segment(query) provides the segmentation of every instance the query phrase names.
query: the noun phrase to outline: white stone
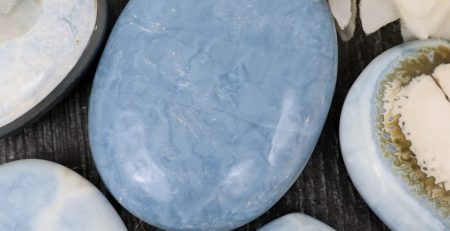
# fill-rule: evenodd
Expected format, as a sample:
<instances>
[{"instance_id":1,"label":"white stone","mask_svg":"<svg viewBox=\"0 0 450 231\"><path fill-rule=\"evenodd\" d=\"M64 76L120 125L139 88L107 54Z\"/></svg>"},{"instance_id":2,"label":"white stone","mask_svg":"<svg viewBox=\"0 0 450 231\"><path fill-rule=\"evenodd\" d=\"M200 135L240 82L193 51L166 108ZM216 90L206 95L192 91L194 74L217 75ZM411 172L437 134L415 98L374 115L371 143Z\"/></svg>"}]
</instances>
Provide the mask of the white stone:
<instances>
[{"instance_id":1,"label":"white stone","mask_svg":"<svg viewBox=\"0 0 450 231\"><path fill-rule=\"evenodd\" d=\"M125 227L119 216L103 195L92 184L70 169L52 162L41 160L19 160L0 166L0 230L55 231L82 231L91 230L126 231Z\"/></svg>"},{"instance_id":2,"label":"white stone","mask_svg":"<svg viewBox=\"0 0 450 231\"><path fill-rule=\"evenodd\" d=\"M0 14L0 129L23 115L38 104L46 97L61 83L76 64L84 51L93 33L96 22L97 12L97 0L42 0L38 1L32 0L20 0L9 14Z\"/></svg>"}]
</instances>

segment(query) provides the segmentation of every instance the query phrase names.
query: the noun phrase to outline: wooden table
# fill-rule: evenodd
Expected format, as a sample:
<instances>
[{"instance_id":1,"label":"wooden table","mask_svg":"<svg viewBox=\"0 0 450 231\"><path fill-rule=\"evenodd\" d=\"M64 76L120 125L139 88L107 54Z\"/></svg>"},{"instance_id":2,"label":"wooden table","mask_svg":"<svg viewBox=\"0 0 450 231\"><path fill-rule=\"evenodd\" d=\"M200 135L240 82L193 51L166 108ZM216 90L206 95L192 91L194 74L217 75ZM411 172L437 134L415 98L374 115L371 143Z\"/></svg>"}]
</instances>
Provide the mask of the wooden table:
<instances>
[{"instance_id":1,"label":"wooden table","mask_svg":"<svg viewBox=\"0 0 450 231\"><path fill-rule=\"evenodd\" d=\"M337 230L384 230L388 229L367 206L352 184L343 162L339 145L339 121L341 109L346 95L352 84L365 67L378 55L387 49L401 43L400 30L398 23L386 27L370 36L365 36L359 23L354 38L348 42L339 42L339 70L335 94L329 115L319 141L310 161L301 175L285 196L270 210L260 217L238 230L253 230L278 217L293 212L302 212L322 220ZM81 83L68 96L46 115L37 122L15 135L0 140L0 164L24 158L39 158L57 162L70 168L81 174L102 190L115 207L130 230L158 230L141 221L129 213L115 201L103 185L94 165L89 147L87 136L87 106L97 62L89 68ZM126 3L126 0L110 0L111 26Z\"/></svg>"}]
</instances>

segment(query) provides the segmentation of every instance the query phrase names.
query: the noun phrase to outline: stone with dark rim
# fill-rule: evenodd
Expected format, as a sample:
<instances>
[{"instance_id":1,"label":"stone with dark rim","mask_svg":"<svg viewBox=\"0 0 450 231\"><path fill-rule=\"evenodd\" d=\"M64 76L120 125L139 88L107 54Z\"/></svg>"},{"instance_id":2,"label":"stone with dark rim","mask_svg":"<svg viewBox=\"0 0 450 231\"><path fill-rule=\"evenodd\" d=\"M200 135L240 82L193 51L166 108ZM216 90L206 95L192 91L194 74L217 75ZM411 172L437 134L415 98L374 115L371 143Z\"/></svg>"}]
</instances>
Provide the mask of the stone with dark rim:
<instances>
[{"instance_id":1,"label":"stone with dark rim","mask_svg":"<svg viewBox=\"0 0 450 231\"><path fill-rule=\"evenodd\" d=\"M101 48L104 46L106 33L108 30L108 5L106 0L97 0L97 15L95 27L89 42L82 55L75 66L58 86L40 102L30 110L10 123L0 128L0 137L11 135L19 131L27 125L36 121L48 112L53 107L69 94L70 92L82 78L87 69L93 62Z\"/></svg>"}]
</instances>

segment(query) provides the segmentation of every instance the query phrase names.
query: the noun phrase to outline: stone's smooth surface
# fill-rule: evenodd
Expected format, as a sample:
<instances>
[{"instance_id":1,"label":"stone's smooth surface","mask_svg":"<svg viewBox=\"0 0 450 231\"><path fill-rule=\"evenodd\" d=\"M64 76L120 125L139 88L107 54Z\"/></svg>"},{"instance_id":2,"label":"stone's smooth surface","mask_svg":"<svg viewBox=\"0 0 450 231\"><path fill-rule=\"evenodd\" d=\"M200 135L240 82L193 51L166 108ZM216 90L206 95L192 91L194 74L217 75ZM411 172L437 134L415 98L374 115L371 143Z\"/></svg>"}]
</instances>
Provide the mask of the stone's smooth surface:
<instances>
[{"instance_id":1,"label":"stone's smooth surface","mask_svg":"<svg viewBox=\"0 0 450 231\"><path fill-rule=\"evenodd\" d=\"M333 231L333 229L327 225L316 219L304 214L298 213L293 213L281 217L273 221L259 229L259 231Z\"/></svg>"},{"instance_id":2,"label":"stone's smooth surface","mask_svg":"<svg viewBox=\"0 0 450 231\"><path fill-rule=\"evenodd\" d=\"M235 228L250 221L266 211L287 191L303 169L318 139L330 105L336 78L337 52L334 26L325 1L293 0L270 1L236 0L201 1L151 0L132 0L124 11L111 36L98 69L90 102L89 135L96 165L107 187L123 206L144 221L165 229L221 230Z\"/></svg>"},{"instance_id":3,"label":"stone's smooth surface","mask_svg":"<svg viewBox=\"0 0 450 231\"><path fill-rule=\"evenodd\" d=\"M43 12L41 5L37 0L22 0L18 5L16 1L5 1L0 4L0 43L13 38L21 36L31 29L36 23Z\"/></svg>"},{"instance_id":4,"label":"stone's smooth surface","mask_svg":"<svg viewBox=\"0 0 450 231\"><path fill-rule=\"evenodd\" d=\"M97 14L97 0L81 0L77 1L69 0L24 0L18 1L8 14L0 13L0 129L10 124L36 106L56 88L65 78L76 64L87 46L95 27Z\"/></svg>"},{"instance_id":5,"label":"stone's smooth surface","mask_svg":"<svg viewBox=\"0 0 450 231\"><path fill-rule=\"evenodd\" d=\"M340 140L345 164L353 182L361 195L378 216L393 230L447 230L450 226L450 220L442 215L432 202L417 193L415 188L411 186L405 178L393 166L392 160L386 158L382 150L376 126L377 116L377 103L380 84L399 62L421 48L442 46L450 47L448 42L436 40L429 40L410 43L392 48L378 57L367 67L354 84L347 97L342 112L340 126Z\"/></svg>"},{"instance_id":6,"label":"stone's smooth surface","mask_svg":"<svg viewBox=\"0 0 450 231\"><path fill-rule=\"evenodd\" d=\"M21 160L8 163L0 166L0 230L19 231L25 230L32 231L77 231L94 230L125 231L126 229L119 216L103 195L90 183L72 170L52 162L40 160Z\"/></svg>"}]
</instances>

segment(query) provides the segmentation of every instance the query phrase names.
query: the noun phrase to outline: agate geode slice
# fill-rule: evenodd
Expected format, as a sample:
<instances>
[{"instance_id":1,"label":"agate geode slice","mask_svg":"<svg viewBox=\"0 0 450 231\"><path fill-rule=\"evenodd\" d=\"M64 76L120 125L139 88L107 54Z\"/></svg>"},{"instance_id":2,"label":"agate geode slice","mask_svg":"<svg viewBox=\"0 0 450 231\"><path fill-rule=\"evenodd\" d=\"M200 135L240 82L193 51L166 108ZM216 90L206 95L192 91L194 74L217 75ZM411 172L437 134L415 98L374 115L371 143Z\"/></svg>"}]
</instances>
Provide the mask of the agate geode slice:
<instances>
[{"instance_id":1,"label":"agate geode slice","mask_svg":"<svg viewBox=\"0 0 450 231\"><path fill-rule=\"evenodd\" d=\"M111 35L97 71L90 101L89 118L89 136L95 162L104 182L117 200L129 211L150 224L169 230L229 230L245 224L266 211L279 200L294 182L305 166L317 142L329 108L335 85L337 66L337 49L335 29L326 1L294 0L131 0L123 12Z\"/></svg>"},{"instance_id":2,"label":"agate geode slice","mask_svg":"<svg viewBox=\"0 0 450 231\"><path fill-rule=\"evenodd\" d=\"M92 60L101 43L104 32L106 20L106 6L104 0L82 0L78 1L64 0L4 0L0 4L0 137L8 134L41 115L61 98L74 84L79 78L84 70Z\"/></svg>"},{"instance_id":3,"label":"agate geode slice","mask_svg":"<svg viewBox=\"0 0 450 231\"><path fill-rule=\"evenodd\" d=\"M448 95L450 87L450 45L447 41L430 40L409 43L393 48L376 58L363 72L353 86L348 95L341 115L340 136L344 160L352 179L358 190L369 205L387 225L396 230L441 230L450 228L450 206L449 175L450 163L448 143L450 139L450 103Z\"/></svg>"}]
</instances>

